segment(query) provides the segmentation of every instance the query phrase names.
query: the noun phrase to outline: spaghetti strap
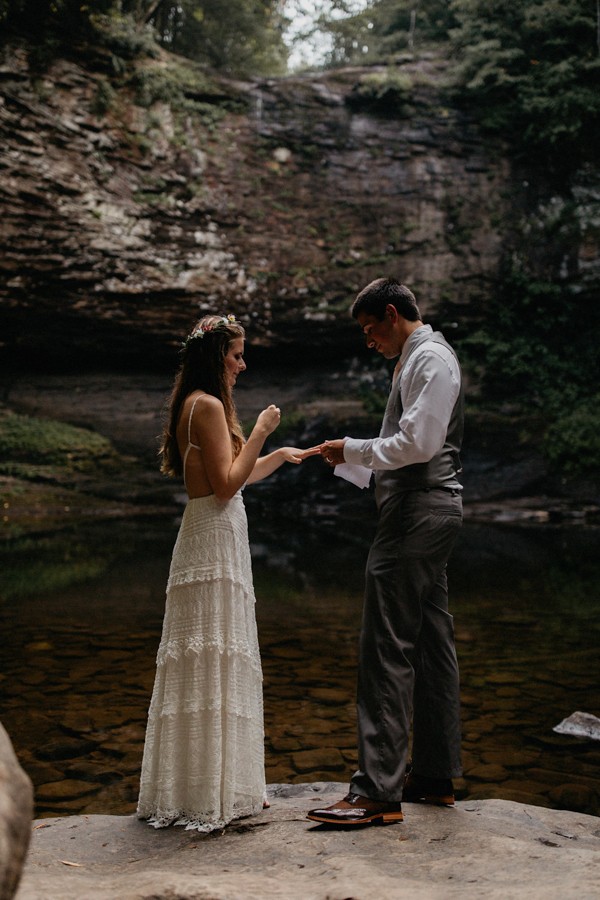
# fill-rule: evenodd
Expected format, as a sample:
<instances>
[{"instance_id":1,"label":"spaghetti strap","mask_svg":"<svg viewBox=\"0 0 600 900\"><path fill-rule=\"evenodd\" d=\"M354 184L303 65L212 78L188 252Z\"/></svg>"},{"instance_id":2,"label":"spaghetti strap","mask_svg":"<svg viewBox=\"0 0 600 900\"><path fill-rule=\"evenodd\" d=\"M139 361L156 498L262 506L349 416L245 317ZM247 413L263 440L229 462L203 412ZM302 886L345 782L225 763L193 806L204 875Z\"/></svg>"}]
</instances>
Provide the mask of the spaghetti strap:
<instances>
[{"instance_id":1,"label":"spaghetti strap","mask_svg":"<svg viewBox=\"0 0 600 900\"><path fill-rule=\"evenodd\" d=\"M194 399L188 420L188 443L183 458L182 466L183 468L183 479L187 491L186 476L186 465L189 452L192 448L200 450L200 446L192 443L191 438L191 425L196 403L200 395L199 395Z\"/></svg>"},{"instance_id":2,"label":"spaghetti strap","mask_svg":"<svg viewBox=\"0 0 600 900\"><path fill-rule=\"evenodd\" d=\"M202 449L197 445L193 444L191 440L191 425L196 403L200 395L198 395L193 402L192 408L188 420L188 448L193 447L197 449Z\"/></svg>"}]
</instances>

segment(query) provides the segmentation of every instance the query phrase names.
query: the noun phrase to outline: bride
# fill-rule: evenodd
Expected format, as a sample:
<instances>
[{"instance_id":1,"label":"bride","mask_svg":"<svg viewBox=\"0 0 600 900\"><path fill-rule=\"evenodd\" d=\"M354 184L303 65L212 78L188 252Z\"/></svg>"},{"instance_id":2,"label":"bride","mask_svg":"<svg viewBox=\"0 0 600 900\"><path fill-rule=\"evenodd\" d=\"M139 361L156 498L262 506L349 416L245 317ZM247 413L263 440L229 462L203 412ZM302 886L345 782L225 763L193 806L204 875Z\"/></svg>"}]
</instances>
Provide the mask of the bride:
<instances>
[{"instance_id":1,"label":"bride","mask_svg":"<svg viewBox=\"0 0 600 900\"><path fill-rule=\"evenodd\" d=\"M246 515L241 490L243 486L267 477L285 462L298 463L319 450L284 447L260 457L264 442L280 423L280 409L272 404L261 412L248 439L244 438L231 393L238 377L244 370L244 330L233 316L203 316L184 343L182 364L173 387L161 451L163 473L182 477L189 497L174 548L167 587L166 607L145 741L137 815L158 828L174 823L204 832L220 829L234 819L258 813L266 805L262 681Z\"/></svg>"}]
</instances>

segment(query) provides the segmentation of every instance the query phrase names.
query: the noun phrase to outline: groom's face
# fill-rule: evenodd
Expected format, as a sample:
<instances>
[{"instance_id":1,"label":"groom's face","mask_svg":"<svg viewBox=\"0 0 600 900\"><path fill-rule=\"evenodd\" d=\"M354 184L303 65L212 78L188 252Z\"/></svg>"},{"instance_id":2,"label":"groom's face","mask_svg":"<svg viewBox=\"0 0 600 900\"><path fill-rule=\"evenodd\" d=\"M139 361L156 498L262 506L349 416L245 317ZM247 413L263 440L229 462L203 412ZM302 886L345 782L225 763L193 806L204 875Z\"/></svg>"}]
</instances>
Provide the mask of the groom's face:
<instances>
[{"instance_id":1,"label":"groom's face","mask_svg":"<svg viewBox=\"0 0 600 900\"><path fill-rule=\"evenodd\" d=\"M381 321L375 316L371 314L359 313L357 317L357 321L363 332L368 347L375 350L383 355L386 359L391 359L397 356L401 349L398 345L398 340L394 326L393 317L386 311L384 317Z\"/></svg>"}]
</instances>

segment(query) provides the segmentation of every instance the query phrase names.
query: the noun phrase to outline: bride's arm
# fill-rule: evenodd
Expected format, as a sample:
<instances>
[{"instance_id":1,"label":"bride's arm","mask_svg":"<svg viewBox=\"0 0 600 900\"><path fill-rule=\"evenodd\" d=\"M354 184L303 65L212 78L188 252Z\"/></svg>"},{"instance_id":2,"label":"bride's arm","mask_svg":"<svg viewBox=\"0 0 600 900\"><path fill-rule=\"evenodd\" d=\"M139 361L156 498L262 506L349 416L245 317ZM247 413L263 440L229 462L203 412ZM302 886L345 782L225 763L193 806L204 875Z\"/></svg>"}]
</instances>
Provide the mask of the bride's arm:
<instances>
[{"instance_id":1,"label":"bride's arm","mask_svg":"<svg viewBox=\"0 0 600 900\"><path fill-rule=\"evenodd\" d=\"M233 460L230 437L222 404L217 398L208 395L203 399L201 411L196 407L193 424L195 435L202 450L203 459L208 479L215 495L220 500L229 500L248 481L254 468L261 450L268 435L274 431L280 420L280 412L273 404L261 412L254 428L238 456Z\"/></svg>"},{"instance_id":2,"label":"bride's arm","mask_svg":"<svg viewBox=\"0 0 600 900\"><path fill-rule=\"evenodd\" d=\"M312 448L305 450L293 447L282 447L262 457L258 458L250 475L246 483L250 484L259 481L267 477L275 471L285 462L289 462L295 464L299 464L309 456L316 455L320 452L318 448Z\"/></svg>"}]
</instances>

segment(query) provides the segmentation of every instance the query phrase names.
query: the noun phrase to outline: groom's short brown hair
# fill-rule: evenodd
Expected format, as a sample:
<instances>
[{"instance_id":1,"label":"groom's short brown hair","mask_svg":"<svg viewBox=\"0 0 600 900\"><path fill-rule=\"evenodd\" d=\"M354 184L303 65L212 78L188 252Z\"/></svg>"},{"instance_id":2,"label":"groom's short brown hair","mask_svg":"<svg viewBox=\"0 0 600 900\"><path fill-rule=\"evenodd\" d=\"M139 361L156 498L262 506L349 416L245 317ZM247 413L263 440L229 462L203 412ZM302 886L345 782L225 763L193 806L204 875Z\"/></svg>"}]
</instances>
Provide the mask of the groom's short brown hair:
<instances>
[{"instance_id":1,"label":"groom's short brown hair","mask_svg":"<svg viewBox=\"0 0 600 900\"><path fill-rule=\"evenodd\" d=\"M360 291L351 308L351 314L355 319L361 313L375 316L378 320L383 320L388 303L393 305L401 316L409 321L421 321L421 315L415 297L410 289L393 278L380 278L373 281Z\"/></svg>"}]
</instances>

